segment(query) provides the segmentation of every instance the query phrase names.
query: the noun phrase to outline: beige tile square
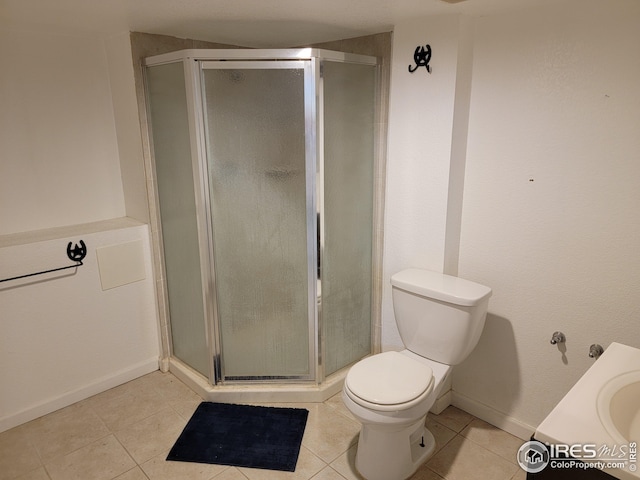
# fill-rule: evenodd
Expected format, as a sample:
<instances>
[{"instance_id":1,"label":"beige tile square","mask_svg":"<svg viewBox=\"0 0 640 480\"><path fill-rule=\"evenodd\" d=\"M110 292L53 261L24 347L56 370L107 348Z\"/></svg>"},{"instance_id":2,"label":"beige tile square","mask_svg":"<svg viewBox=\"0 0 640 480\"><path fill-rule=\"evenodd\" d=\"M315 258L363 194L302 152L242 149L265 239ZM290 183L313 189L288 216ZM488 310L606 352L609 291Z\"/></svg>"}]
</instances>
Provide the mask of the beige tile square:
<instances>
[{"instance_id":1,"label":"beige tile square","mask_svg":"<svg viewBox=\"0 0 640 480\"><path fill-rule=\"evenodd\" d=\"M217 480L247 480L247 477L241 473L239 469L235 467L230 467L222 473L214 478Z\"/></svg>"},{"instance_id":2,"label":"beige tile square","mask_svg":"<svg viewBox=\"0 0 640 480\"><path fill-rule=\"evenodd\" d=\"M305 431L302 443L316 455L326 462L330 463L356 443L360 429L360 423L351 420L325 404L321 403L319 404L306 404L309 414Z\"/></svg>"},{"instance_id":3,"label":"beige tile square","mask_svg":"<svg viewBox=\"0 0 640 480\"><path fill-rule=\"evenodd\" d=\"M45 466L52 480L109 480L134 468L136 464L112 434L63 457L53 460Z\"/></svg>"},{"instance_id":4,"label":"beige tile square","mask_svg":"<svg viewBox=\"0 0 640 480\"><path fill-rule=\"evenodd\" d=\"M85 404L77 403L31 422L25 426L29 433L31 441L41 458L43 463L67 454L92 443L99 439L109 435L110 431L95 412Z\"/></svg>"},{"instance_id":5,"label":"beige tile square","mask_svg":"<svg viewBox=\"0 0 640 480\"><path fill-rule=\"evenodd\" d=\"M96 412L112 433L120 430L139 421L149 417L168 407L167 403L159 398L155 392L132 391L131 386L129 389L120 395L110 399L109 401L101 402L99 406L94 407Z\"/></svg>"},{"instance_id":6,"label":"beige tile square","mask_svg":"<svg viewBox=\"0 0 640 480\"><path fill-rule=\"evenodd\" d=\"M442 448L450 441L456 436L456 432L433 420L428 416L425 423L426 428L432 433L436 441L436 448L434 454L438 452Z\"/></svg>"},{"instance_id":7,"label":"beige tile square","mask_svg":"<svg viewBox=\"0 0 640 480\"><path fill-rule=\"evenodd\" d=\"M350 448L331 463L330 466L343 476L346 480L362 480L363 478L358 472L355 466L355 461L357 450L357 444Z\"/></svg>"},{"instance_id":8,"label":"beige tile square","mask_svg":"<svg viewBox=\"0 0 640 480\"><path fill-rule=\"evenodd\" d=\"M321 460L309 450L304 447L301 447L295 471L289 472L270 470L238 467L238 470L250 480L307 480L311 478L321 470L326 467L326 463Z\"/></svg>"},{"instance_id":9,"label":"beige tile square","mask_svg":"<svg viewBox=\"0 0 640 480\"><path fill-rule=\"evenodd\" d=\"M48 475L46 472L44 467L39 467L39 468L23 475L17 477L13 477L17 480L50 480Z\"/></svg>"},{"instance_id":10,"label":"beige tile square","mask_svg":"<svg viewBox=\"0 0 640 480\"><path fill-rule=\"evenodd\" d=\"M511 479L512 480L526 480L526 472L520 468L519 468L517 472L515 473Z\"/></svg>"},{"instance_id":11,"label":"beige tile square","mask_svg":"<svg viewBox=\"0 0 640 480\"><path fill-rule=\"evenodd\" d=\"M358 421L351 413L345 405L342 399L342 393L338 393L324 402L327 405L333 408L338 412L344 415L353 421L358 423Z\"/></svg>"},{"instance_id":12,"label":"beige tile square","mask_svg":"<svg viewBox=\"0 0 640 480\"><path fill-rule=\"evenodd\" d=\"M144 381L157 393L159 397L169 402L176 401L196 401L201 402L203 399L173 375L169 373L164 373L157 371L144 376Z\"/></svg>"},{"instance_id":13,"label":"beige tile square","mask_svg":"<svg viewBox=\"0 0 640 480\"><path fill-rule=\"evenodd\" d=\"M110 402L127 393L152 396L155 393L148 381L147 377L154 374L151 373L120 385L93 396L80 403L86 403L95 408L100 405Z\"/></svg>"},{"instance_id":14,"label":"beige tile square","mask_svg":"<svg viewBox=\"0 0 640 480\"><path fill-rule=\"evenodd\" d=\"M316 475L312 477L312 480L344 480L346 479L335 470L329 466L327 466Z\"/></svg>"},{"instance_id":15,"label":"beige tile square","mask_svg":"<svg viewBox=\"0 0 640 480\"><path fill-rule=\"evenodd\" d=\"M519 467L462 436L458 435L426 463L427 467L448 480L510 480Z\"/></svg>"},{"instance_id":16,"label":"beige tile square","mask_svg":"<svg viewBox=\"0 0 640 480\"><path fill-rule=\"evenodd\" d=\"M169 404L181 417L188 421L192 416L195 412L195 411L202 401L203 400L199 398L195 400L180 400L170 401Z\"/></svg>"},{"instance_id":17,"label":"beige tile square","mask_svg":"<svg viewBox=\"0 0 640 480\"><path fill-rule=\"evenodd\" d=\"M115 478L114 480L148 480L148 478L140 468L141 467L137 466L135 468Z\"/></svg>"},{"instance_id":18,"label":"beige tile square","mask_svg":"<svg viewBox=\"0 0 640 480\"><path fill-rule=\"evenodd\" d=\"M17 427L0 434L0 480L8 480L13 479L18 476L32 471L42 465L36 450L31 444L27 430L23 427Z\"/></svg>"},{"instance_id":19,"label":"beige tile square","mask_svg":"<svg viewBox=\"0 0 640 480\"><path fill-rule=\"evenodd\" d=\"M429 418L441 424L458 433L462 431L475 417L453 406L449 406L444 411L437 415L429 413Z\"/></svg>"},{"instance_id":20,"label":"beige tile square","mask_svg":"<svg viewBox=\"0 0 640 480\"><path fill-rule=\"evenodd\" d=\"M115 401L120 402L119 398L126 394L145 399L148 401L155 402L164 407L168 401L174 400L193 399L199 399L200 397L170 373L165 373L157 370L96 395L82 402L87 403L96 410L101 406Z\"/></svg>"},{"instance_id":21,"label":"beige tile square","mask_svg":"<svg viewBox=\"0 0 640 480\"><path fill-rule=\"evenodd\" d=\"M144 472L150 480L175 480L179 479L200 480L208 480L220 474L231 467L224 465L218 465L188 462L165 461L169 451L168 449L161 454L154 457L141 465Z\"/></svg>"},{"instance_id":22,"label":"beige tile square","mask_svg":"<svg viewBox=\"0 0 640 480\"><path fill-rule=\"evenodd\" d=\"M223 472L219 475L215 477L215 480L247 480L247 477L241 473L239 469L235 467L230 467Z\"/></svg>"},{"instance_id":23,"label":"beige tile square","mask_svg":"<svg viewBox=\"0 0 640 480\"><path fill-rule=\"evenodd\" d=\"M122 444L130 453L137 463L141 464L162 453L169 450L173 445L186 425L186 421L169 407L147 418L116 432L115 435Z\"/></svg>"},{"instance_id":24,"label":"beige tile square","mask_svg":"<svg viewBox=\"0 0 640 480\"><path fill-rule=\"evenodd\" d=\"M479 419L474 419L460 434L498 455L512 463L516 463L517 452L524 442L520 439L489 424Z\"/></svg>"},{"instance_id":25,"label":"beige tile square","mask_svg":"<svg viewBox=\"0 0 640 480\"><path fill-rule=\"evenodd\" d=\"M422 465L416 472L413 476L410 477L410 480L443 480L443 477L434 472L425 465Z\"/></svg>"}]
</instances>

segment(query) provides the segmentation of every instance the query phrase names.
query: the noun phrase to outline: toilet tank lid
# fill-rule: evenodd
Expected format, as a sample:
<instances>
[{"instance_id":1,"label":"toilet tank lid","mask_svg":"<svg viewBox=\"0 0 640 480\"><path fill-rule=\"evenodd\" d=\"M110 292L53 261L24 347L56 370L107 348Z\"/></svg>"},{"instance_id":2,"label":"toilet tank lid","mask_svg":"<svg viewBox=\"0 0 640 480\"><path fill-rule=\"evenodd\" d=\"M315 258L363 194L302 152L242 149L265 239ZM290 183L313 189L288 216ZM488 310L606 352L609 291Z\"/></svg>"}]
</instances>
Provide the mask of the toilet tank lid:
<instances>
[{"instance_id":1,"label":"toilet tank lid","mask_svg":"<svg viewBox=\"0 0 640 480\"><path fill-rule=\"evenodd\" d=\"M491 288L480 284L457 277L422 269L413 268L400 271L391 277L391 284L395 287L413 293L430 298L461 306L474 306L491 296L492 292Z\"/></svg>"}]
</instances>

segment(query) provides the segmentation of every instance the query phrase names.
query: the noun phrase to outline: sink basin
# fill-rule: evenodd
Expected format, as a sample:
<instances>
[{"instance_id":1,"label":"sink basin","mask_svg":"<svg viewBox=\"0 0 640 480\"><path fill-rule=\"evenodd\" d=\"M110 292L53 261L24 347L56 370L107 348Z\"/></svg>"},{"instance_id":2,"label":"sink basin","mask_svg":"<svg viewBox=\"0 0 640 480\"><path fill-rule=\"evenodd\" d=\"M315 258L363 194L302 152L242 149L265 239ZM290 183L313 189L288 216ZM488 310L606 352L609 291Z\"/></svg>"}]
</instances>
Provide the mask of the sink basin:
<instances>
[{"instance_id":1,"label":"sink basin","mask_svg":"<svg viewBox=\"0 0 640 480\"><path fill-rule=\"evenodd\" d=\"M615 377L608 381L601 389L597 397L597 410L602 424L607 431L620 445L632 442L640 442L640 370L635 370Z\"/></svg>"},{"instance_id":2,"label":"sink basin","mask_svg":"<svg viewBox=\"0 0 640 480\"><path fill-rule=\"evenodd\" d=\"M637 457L637 447L640 442L640 349L618 343L613 341L603 354L574 385L537 428L533 437L538 441L549 444L576 445L595 445L598 452L598 461L602 460L602 465L596 465L597 468L619 480L640 480L640 461ZM584 478L579 471L573 476L568 475L567 478ZM558 478L565 478L558 473Z\"/></svg>"}]
</instances>

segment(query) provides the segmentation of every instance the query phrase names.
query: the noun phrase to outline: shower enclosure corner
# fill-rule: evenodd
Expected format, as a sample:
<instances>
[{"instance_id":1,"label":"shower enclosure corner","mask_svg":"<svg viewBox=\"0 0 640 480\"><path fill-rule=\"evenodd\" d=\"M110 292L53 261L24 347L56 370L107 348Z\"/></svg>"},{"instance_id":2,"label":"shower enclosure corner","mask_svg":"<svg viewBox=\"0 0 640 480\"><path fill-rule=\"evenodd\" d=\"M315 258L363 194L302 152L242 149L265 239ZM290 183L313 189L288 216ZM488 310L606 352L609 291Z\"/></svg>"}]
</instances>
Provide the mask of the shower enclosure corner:
<instances>
[{"instance_id":1,"label":"shower enclosure corner","mask_svg":"<svg viewBox=\"0 0 640 480\"><path fill-rule=\"evenodd\" d=\"M315 385L372 352L372 281L377 73L376 58L314 49L289 50L186 50L145 59L145 77L157 200L160 213L161 235L173 357L202 375L213 386L292 382Z\"/></svg>"}]
</instances>

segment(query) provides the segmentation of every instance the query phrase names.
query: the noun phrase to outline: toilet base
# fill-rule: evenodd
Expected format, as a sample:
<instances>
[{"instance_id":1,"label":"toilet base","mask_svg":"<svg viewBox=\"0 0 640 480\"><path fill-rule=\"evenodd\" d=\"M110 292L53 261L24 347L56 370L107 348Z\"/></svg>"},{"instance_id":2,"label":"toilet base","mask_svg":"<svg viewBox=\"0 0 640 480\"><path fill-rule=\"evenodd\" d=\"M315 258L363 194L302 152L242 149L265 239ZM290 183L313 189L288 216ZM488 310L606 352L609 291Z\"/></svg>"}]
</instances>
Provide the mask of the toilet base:
<instances>
[{"instance_id":1,"label":"toilet base","mask_svg":"<svg viewBox=\"0 0 640 480\"><path fill-rule=\"evenodd\" d=\"M432 434L425 427L426 415L419 420L407 427L394 429L381 428L377 425L367 424L363 425L360 433L356 456L356 469L366 480L403 480L411 476L433 453L435 449L435 440Z\"/></svg>"}]
</instances>

